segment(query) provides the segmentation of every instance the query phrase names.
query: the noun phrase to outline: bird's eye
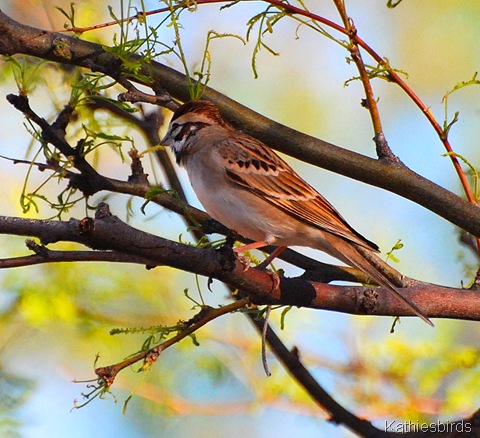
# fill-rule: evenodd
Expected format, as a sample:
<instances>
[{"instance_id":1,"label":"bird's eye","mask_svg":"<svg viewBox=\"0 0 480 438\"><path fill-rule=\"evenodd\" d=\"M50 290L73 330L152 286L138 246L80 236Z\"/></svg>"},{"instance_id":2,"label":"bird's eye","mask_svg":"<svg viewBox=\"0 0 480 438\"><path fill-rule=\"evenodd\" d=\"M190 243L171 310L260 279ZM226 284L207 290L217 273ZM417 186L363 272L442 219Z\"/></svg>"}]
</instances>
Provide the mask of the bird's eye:
<instances>
[{"instance_id":1,"label":"bird's eye","mask_svg":"<svg viewBox=\"0 0 480 438\"><path fill-rule=\"evenodd\" d=\"M173 123L171 126L171 130L172 132L176 130L178 130L176 129L180 126L179 125L178 123Z\"/></svg>"}]
</instances>

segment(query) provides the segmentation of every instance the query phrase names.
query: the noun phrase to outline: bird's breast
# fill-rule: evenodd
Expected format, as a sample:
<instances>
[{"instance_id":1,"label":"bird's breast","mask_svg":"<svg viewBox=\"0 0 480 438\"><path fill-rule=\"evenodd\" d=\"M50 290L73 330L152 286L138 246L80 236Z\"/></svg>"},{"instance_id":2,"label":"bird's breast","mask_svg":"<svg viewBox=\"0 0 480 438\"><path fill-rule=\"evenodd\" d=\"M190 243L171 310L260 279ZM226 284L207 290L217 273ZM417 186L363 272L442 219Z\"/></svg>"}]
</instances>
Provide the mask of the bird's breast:
<instances>
[{"instance_id":1,"label":"bird's breast","mask_svg":"<svg viewBox=\"0 0 480 438\"><path fill-rule=\"evenodd\" d=\"M310 246L312 242L312 232L318 238L319 231L305 225L279 209L264 199L239 186L235 185L227 176L224 168L211 162L202 164L199 160L194 163L190 162L186 165L191 184L199 200L209 215L227 227L246 237L255 241L267 241L275 245L288 246L297 245Z\"/></svg>"}]
</instances>

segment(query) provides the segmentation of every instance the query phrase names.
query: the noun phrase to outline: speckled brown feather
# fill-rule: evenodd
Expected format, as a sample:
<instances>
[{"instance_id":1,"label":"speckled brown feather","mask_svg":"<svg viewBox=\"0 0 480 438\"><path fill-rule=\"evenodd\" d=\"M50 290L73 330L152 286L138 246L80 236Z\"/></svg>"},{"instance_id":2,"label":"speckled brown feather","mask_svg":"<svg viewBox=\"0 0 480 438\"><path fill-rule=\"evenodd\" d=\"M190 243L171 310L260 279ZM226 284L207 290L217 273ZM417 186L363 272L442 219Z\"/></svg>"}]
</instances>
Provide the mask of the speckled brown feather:
<instances>
[{"instance_id":1,"label":"speckled brown feather","mask_svg":"<svg viewBox=\"0 0 480 438\"><path fill-rule=\"evenodd\" d=\"M240 185L251 192L274 205L286 213L308 224L351 241L373 251L378 252L378 247L354 230L331 204L321 195L298 175L287 163L262 143L251 137L243 134L235 138L235 144L240 143L243 147L232 154L227 151L228 143L222 152L227 174L232 182ZM231 144L234 150L235 145Z\"/></svg>"}]
</instances>

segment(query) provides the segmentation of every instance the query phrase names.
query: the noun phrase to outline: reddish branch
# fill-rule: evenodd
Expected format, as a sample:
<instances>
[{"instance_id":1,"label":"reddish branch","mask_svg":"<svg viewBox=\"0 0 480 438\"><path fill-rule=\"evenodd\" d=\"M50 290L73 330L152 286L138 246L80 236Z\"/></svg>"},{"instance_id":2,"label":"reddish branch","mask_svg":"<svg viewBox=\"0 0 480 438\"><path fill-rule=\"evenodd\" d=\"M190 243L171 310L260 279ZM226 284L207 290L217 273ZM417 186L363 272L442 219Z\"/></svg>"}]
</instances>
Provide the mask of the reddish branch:
<instances>
[{"instance_id":1,"label":"reddish branch","mask_svg":"<svg viewBox=\"0 0 480 438\"><path fill-rule=\"evenodd\" d=\"M371 118L374 131L374 139L376 144L377 156L381 159L388 160L393 163L399 163L400 161L393 153L387 143L383 130L378 107L374 94L369 75L366 67L363 61L359 45L356 39L357 31L353 22L346 13L345 3L341 0L333 0L341 17L345 28L347 30L350 41L348 47L353 61L357 67L365 93L364 107L368 109Z\"/></svg>"},{"instance_id":2,"label":"reddish branch","mask_svg":"<svg viewBox=\"0 0 480 438\"><path fill-rule=\"evenodd\" d=\"M169 241L135 229L111 215L105 204L100 206L96 219L87 218L81 221L72 219L68 222L36 220L0 217L0 233L38 237L46 244L58 241L74 241L102 251L102 257L107 249L126 257L125 261L158 265L166 264L183 269L195 268L195 272L215 277L250 293L250 297L260 302L283 302L293 304L306 304L309 299L314 307L329 308L330 303L338 303L331 309L343 311L350 309L368 313L388 308L398 313L394 306L399 304L389 300L390 293L378 289L335 287L306 281L301 279L282 279L279 289L272 291L272 278L264 272L253 269L244 270L244 266L234 258L230 249L219 250L201 249ZM332 422L345 425L363 436L393 436L398 434L378 430L370 422L360 419L337 403L316 381L306 369L295 352L288 351L270 328L267 334L267 340L273 351L290 372L319 404L330 413ZM430 302L433 306L426 311L430 316L435 310L435 303L442 303L443 313L447 306L452 317L457 313L465 317L468 311L477 310L470 315L480 320L480 300L475 292L468 291L419 286L420 295L418 303L424 308ZM97 373L107 383L111 383L120 370L139 360L156 360L160 351L169 345L163 345L155 350L143 353L132 361L98 369ZM43 257L45 262L50 261L51 252L36 248L37 257ZM264 322L252 320L260 332ZM476 423L476 414L466 421L468 425ZM84 260L89 260L94 251L89 255L85 252ZM63 261L69 261L70 255L66 253ZM54 252L57 261L61 261L61 257L57 257L58 252ZM343 310L339 305L340 301L344 306Z\"/></svg>"},{"instance_id":3,"label":"reddish branch","mask_svg":"<svg viewBox=\"0 0 480 438\"><path fill-rule=\"evenodd\" d=\"M36 220L0 216L0 234L21 235L39 238L44 245L62 241L80 243L96 250L111 251L132 257L129 262L146 264L154 266L165 265L222 281L245 292L255 304L290 305L337 311L351 314L371 315L412 316L410 309L392 296L387 289L356 286L337 286L311 281L301 277L291 278L281 278L278 287L273 289L274 282L271 275L261 270L247 267L235 258L230 248L216 250L193 247L161 238L136 229L124 223L109 213L106 204L102 204L95 219L89 218L82 220L58 221ZM415 282L412 286L402 289L403 293L415 302L429 317L480 320L480 297L476 291L448 288L420 282ZM44 262L49 262L49 252L44 254L40 251L36 257L44 256ZM70 260L67 253L64 261ZM61 258L56 254L56 258L59 262ZM90 259L85 253L85 260Z\"/></svg>"}]
</instances>

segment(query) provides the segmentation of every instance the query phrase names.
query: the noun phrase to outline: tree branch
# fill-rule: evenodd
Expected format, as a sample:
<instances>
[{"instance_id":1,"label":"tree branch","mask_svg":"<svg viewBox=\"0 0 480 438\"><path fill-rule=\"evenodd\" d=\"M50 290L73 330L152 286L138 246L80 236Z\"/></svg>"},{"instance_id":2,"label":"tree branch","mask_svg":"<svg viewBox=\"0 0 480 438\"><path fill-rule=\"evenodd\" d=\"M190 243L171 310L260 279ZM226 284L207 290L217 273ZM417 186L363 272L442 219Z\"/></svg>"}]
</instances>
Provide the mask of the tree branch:
<instances>
[{"instance_id":1,"label":"tree branch","mask_svg":"<svg viewBox=\"0 0 480 438\"><path fill-rule=\"evenodd\" d=\"M246 268L241 261L235 258L229 248L217 250L193 247L164 239L135 229L109 213L107 204L100 204L96 219L86 218L80 221L71 218L68 222L62 221L34 220L0 216L0 234L31 236L38 237L44 245L60 241L77 242L97 250L109 250L137 257L139 262L148 261L148 265L165 265L219 280L245 292L255 304L290 305L329 310L360 315L413 316L412 312L405 304L398 300L386 289L355 286L336 286L307 280L301 277L291 278L281 278L278 286L273 289L275 283L269 273L253 268ZM476 291L448 288L415 281L413 285L402 289L402 293L415 302L430 317L472 320L480 320L480 297Z\"/></svg>"},{"instance_id":2,"label":"tree branch","mask_svg":"<svg viewBox=\"0 0 480 438\"><path fill-rule=\"evenodd\" d=\"M317 166L390 191L421 205L475 236L480 236L480 209L458 196L426 179L402 165L369 158L299 132L270 120L217 92L210 88L206 88L204 99L212 100L219 106L226 117L235 124L275 149ZM12 55L21 53L56 62L81 66L92 69L97 65L104 71L109 71L112 77L118 77L122 62L112 54L105 51L101 45L23 25L13 20L0 11L0 54ZM190 98L184 75L157 62L153 61L139 73L148 77L152 74L153 83L160 84L170 95L184 102ZM64 55L66 50L58 51L54 48L61 44L64 49L68 47L68 56ZM131 55L133 60L139 60L138 55Z\"/></svg>"},{"instance_id":3,"label":"tree branch","mask_svg":"<svg viewBox=\"0 0 480 438\"><path fill-rule=\"evenodd\" d=\"M114 365L106 366L98 368L94 371L97 375L105 384L108 387L112 385L118 373L124 369L140 361L144 361L150 367L158 358L162 352L171 346L196 332L199 329L216 318L239 310L246 307L249 303L249 299L242 299L216 309L208 306L204 306L199 313L189 321L179 323L179 329L176 335L157 345L147 350L142 351L129 357L123 361Z\"/></svg>"},{"instance_id":4,"label":"tree branch","mask_svg":"<svg viewBox=\"0 0 480 438\"><path fill-rule=\"evenodd\" d=\"M132 255L120 253L112 251L58 251L50 250L42 246L42 251L33 255L3 259L0 259L0 269L6 269L20 267L31 266L39 264L69 262L102 262L125 263L144 264L154 268L152 260L139 257Z\"/></svg>"}]
</instances>

